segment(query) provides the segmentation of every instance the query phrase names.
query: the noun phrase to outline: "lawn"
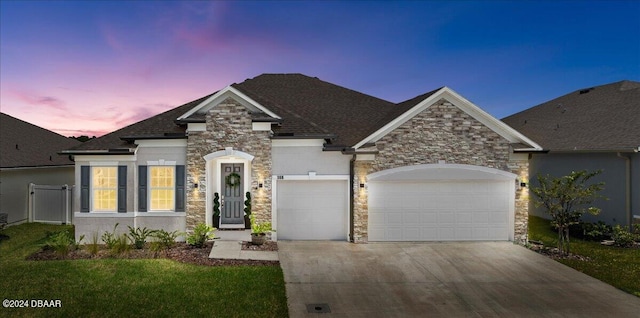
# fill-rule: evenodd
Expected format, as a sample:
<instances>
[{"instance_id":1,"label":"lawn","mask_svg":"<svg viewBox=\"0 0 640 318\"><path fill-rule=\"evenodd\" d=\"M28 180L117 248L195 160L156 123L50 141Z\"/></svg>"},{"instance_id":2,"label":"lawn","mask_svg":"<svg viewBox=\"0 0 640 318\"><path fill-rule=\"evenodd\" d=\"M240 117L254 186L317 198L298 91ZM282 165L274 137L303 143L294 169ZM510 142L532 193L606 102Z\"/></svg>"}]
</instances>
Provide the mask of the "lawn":
<instances>
[{"instance_id":1,"label":"lawn","mask_svg":"<svg viewBox=\"0 0 640 318\"><path fill-rule=\"evenodd\" d=\"M160 317L202 316L207 317L288 317L283 273L279 266L240 266L218 267L192 265L165 259L139 259L135 260L117 259L50 261L26 261L25 257L40 249L48 232L59 231L73 226L65 226L30 223L7 228L0 232L11 238L0 242L0 299L29 300L60 300L61 308L0 308L0 317L127 317L131 316Z\"/></svg>"},{"instance_id":2,"label":"lawn","mask_svg":"<svg viewBox=\"0 0 640 318\"><path fill-rule=\"evenodd\" d=\"M571 238L571 252L577 254L589 257L592 261L584 261L569 259L558 260L562 263L584 273L600 280L620 289L640 297L640 249L637 248L633 249L608 246L603 246L599 242L583 241L575 238ZM529 216L529 239L543 242L547 246L555 247L557 244L557 232L552 230L548 220L533 216Z\"/></svg>"}]
</instances>

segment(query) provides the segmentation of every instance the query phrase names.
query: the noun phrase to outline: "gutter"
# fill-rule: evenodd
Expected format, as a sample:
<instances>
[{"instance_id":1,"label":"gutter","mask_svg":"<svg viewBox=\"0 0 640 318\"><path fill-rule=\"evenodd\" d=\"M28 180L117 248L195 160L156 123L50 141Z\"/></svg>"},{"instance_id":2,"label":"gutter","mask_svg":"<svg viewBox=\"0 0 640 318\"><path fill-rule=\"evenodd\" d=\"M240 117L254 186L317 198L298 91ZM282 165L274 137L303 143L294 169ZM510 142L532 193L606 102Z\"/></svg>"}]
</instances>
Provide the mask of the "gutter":
<instances>
[{"instance_id":1,"label":"gutter","mask_svg":"<svg viewBox=\"0 0 640 318\"><path fill-rule=\"evenodd\" d=\"M631 212L631 204L632 206L631 197L631 186L632 188L631 179L631 161L629 156L622 155L620 152L617 152L617 156L625 160L625 207L627 216L628 226L629 231L633 232L633 216Z\"/></svg>"},{"instance_id":2,"label":"gutter","mask_svg":"<svg viewBox=\"0 0 640 318\"><path fill-rule=\"evenodd\" d=\"M349 177L350 175L349 184L349 191L350 195L349 202L349 242L355 242L354 235L354 201L353 203L354 197L354 186L355 164L356 156L354 153L350 161L349 170Z\"/></svg>"}]
</instances>

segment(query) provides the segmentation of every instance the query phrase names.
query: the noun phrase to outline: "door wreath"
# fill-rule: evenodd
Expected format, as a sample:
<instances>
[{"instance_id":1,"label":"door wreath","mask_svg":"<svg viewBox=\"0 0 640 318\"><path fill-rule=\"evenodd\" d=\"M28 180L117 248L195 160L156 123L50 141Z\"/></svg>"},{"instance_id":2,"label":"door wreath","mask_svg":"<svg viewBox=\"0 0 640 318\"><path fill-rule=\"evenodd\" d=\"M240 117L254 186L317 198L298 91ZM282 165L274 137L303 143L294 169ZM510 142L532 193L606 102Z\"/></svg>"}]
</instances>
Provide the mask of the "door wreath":
<instances>
[{"instance_id":1,"label":"door wreath","mask_svg":"<svg viewBox=\"0 0 640 318\"><path fill-rule=\"evenodd\" d=\"M241 177L240 175L234 172L225 177L225 181L226 185L232 188L233 188L237 187L240 183Z\"/></svg>"}]
</instances>

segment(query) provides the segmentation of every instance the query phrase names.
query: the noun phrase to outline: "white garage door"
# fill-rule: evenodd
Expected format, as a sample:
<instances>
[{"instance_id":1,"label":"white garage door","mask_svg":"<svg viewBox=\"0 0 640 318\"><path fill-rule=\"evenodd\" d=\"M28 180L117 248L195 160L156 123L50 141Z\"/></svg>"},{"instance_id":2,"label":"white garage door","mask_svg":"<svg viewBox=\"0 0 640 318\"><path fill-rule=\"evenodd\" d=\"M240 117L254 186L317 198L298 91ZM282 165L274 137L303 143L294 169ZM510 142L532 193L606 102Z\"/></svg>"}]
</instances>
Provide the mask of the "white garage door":
<instances>
[{"instance_id":1,"label":"white garage door","mask_svg":"<svg viewBox=\"0 0 640 318\"><path fill-rule=\"evenodd\" d=\"M307 181L277 180L277 202L276 206L277 212L277 236L279 240L346 240L348 233L347 223L348 211L348 180L319 180Z\"/></svg>"},{"instance_id":2,"label":"white garage door","mask_svg":"<svg viewBox=\"0 0 640 318\"><path fill-rule=\"evenodd\" d=\"M464 172L452 173L458 177L454 180L434 180L427 177L426 180L383 180L370 182L368 186L369 200L369 241L462 241L485 240L512 240L514 201L514 181L485 179L477 179L478 174L474 175L475 179L463 180ZM410 179L416 178L417 172Z\"/></svg>"}]
</instances>

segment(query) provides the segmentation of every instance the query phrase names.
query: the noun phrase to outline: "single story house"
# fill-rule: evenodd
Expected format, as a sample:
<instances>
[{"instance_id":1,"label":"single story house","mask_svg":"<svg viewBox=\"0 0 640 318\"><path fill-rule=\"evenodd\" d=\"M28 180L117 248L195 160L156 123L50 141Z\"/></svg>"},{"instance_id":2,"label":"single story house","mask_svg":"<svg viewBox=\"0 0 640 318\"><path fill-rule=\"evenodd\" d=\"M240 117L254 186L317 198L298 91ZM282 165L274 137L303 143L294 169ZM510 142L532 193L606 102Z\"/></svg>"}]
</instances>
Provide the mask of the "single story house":
<instances>
[{"instance_id":1,"label":"single story house","mask_svg":"<svg viewBox=\"0 0 640 318\"><path fill-rule=\"evenodd\" d=\"M47 185L64 185L73 186L75 179L75 167L74 162L70 160L68 155L59 155L58 152L80 144L77 140L71 139L0 112L0 213L8 214L8 224L16 224L28 221L31 195L30 184Z\"/></svg>"},{"instance_id":2,"label":"single story house","mask_svg":"<svg viewBox=\"0 0 640 318\"><path fill-rule=\"evenodd\" d=\"M219 228L244 228L243 210L247 191L251 194L252 213L261 221L271 221L275 229L274 240L347 240L355 242L382 241L526 240L528 209L527 187L520 187L520 181L528 178L528 155L543 149L519 132L493 117L449 88L443 87L396 104L301 74L264 74L237 84L232 84L216 92L65 151L75 157L77 186L75 221L77 237L112 229L115 224L171 230L189 230L199 223L212 224L214 197L218 195L222 202Z\"/></svg>"},{"instance_id":3,"label":"single story house","mask_svg":"<svg viewBox=\"0 0 640 318\"><path fill-rule=\"evenodd\" d=\"M602 173L593 180L605 182L605 188L601 193L610 200L598 200L593 204L603 210L597 217L589 214L583 215L583 220L589 222L603 221L609 224L629 225L640 222L640 82L626 80L618 82L578 90L507 117L503 121L529 137L549 152L545 153L532 153L529 168L532 186L538 186L536 175L564 176L573 171L586 169L591 171L601 169ZM547 217L543 208L536 208L531 201L530 208L532 215Z\"/></svg>"}]
</instances>

